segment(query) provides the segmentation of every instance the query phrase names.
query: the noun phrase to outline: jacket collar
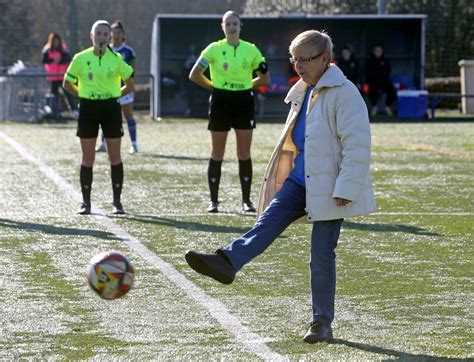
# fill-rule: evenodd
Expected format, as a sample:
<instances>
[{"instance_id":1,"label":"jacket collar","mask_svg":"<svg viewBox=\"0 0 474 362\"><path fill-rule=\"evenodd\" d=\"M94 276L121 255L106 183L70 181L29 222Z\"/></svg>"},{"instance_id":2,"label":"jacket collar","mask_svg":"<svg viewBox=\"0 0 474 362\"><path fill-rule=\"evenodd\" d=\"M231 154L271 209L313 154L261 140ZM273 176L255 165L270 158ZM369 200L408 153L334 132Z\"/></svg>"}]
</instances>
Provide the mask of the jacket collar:
<instances>
[{"instance_id":1,"label":"jacket collar","mask_svg":"<svg viewBox=\"0 0 474 362\"><path fill-rule=\"evenodd\" d=\"M329 68L325 71L320 79L316 85L314 89L317 91L323 88L328 87L333 87L342 86L346 80L346 77L340 69L340 68L333 64L330 64ZM285 103L294 102L299 102L304 96L306 89L308 85L300 79L290 90L287 95L285 99Z\"/></svg>"}]
</instances>

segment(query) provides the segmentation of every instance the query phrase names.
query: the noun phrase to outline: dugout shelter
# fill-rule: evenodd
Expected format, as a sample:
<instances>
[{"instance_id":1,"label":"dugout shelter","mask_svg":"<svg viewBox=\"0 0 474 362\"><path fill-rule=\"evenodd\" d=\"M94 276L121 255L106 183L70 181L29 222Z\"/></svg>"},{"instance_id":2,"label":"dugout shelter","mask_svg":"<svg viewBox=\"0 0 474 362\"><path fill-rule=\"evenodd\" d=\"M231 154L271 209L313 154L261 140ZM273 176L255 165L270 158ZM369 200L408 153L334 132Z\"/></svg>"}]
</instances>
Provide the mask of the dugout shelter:
<instances>
[{"instance_id":1,"label":"dugout shelter","mask_svg":"<svg viewBox=\"0 0 474 362\"><path fill-rule=\"evenodd\" d=\"M287 15L285 16L242 16L243 26L241 33L241 38L256 44L267 60L272 81L265 94L260 95L260 100L265 99L265 115L277 115L286 114L287 108L283 102L288 86L290 70L288 47L292 39L300 32L311 29L328 31L332 38L335 48L335 55L339 57L342 47L350 44L360 62L363 70L365 60L369 58L373 44L383 44L385 55L392 61L392 82L403 89L424 89L425 41L425 31L426 15L331 15L327 16L305 15ZM150 71L152 75L154 92L151 102L152 117L157 118L163 116L183 116L206 117L209 92L198 87L188 80L188 74L196 58L208 44L224 37L220 25L222 15L195 15L157 14L154 21L152 37ZM257 101L257 107L263 107L263 103Z\"/></svg>"}]
</instances>

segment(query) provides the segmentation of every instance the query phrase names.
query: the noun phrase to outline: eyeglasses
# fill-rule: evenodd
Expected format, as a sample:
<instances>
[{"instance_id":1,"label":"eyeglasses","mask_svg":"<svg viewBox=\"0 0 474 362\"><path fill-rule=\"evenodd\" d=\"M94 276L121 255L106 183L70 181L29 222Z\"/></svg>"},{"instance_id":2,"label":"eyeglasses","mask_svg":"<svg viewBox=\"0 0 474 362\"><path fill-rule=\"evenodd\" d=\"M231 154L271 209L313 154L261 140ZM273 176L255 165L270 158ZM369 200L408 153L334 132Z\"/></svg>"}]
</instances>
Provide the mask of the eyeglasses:
<instances>
[{"instance_id":1,"label":"eyeglasses","mask_svg":"<svg viewBox=\"0 0 474 362\"><path fill-rule=\"evenodd\" d=\"M322 53L315 56L307 58L298 58L290 57L289 60L291 64L295 64L298 62L304 65L309 63L315 60L324 54L325 53Z\"/></svg>"}]
</instances>

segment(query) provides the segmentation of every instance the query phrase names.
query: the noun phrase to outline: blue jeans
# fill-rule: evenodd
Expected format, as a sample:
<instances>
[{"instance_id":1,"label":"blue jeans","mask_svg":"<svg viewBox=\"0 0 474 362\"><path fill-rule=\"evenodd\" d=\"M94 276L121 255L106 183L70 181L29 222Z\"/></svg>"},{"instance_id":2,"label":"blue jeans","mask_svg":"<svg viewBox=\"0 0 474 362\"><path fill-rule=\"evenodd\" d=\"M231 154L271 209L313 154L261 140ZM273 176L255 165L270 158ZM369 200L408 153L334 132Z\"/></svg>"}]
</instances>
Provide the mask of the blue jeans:
<instances>
[{"instance_id":1,"label":"blue jeans","mask_svg":"<svg viewBox=\"0 0 474 362\"><path fill-rule=\"evenodd\" d=\"M287 179L251 230L222 249L224 253L237 271L261 253L295 220L305 215L305 188L292 179ZM314 222L312 231L311 240L310 278L312 298L313 320L318 320L327 324L332 322L334 318L334 305L336 280L335 251L343 218L338 220L318 221Z\"/></svg>"}]
</instances>

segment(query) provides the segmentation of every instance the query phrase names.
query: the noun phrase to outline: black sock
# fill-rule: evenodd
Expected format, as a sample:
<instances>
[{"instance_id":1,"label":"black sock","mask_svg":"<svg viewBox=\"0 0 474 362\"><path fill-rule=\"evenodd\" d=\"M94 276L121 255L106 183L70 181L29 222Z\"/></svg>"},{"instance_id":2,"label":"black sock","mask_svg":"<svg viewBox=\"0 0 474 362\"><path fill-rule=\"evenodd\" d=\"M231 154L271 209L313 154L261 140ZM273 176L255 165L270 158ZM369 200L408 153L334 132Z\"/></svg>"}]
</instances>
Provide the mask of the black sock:
<instances>
[{"instance_id":1,"label":"black sock","mask_svg":"<svg viewBox=\"0 0 474 362\"><path fill-rule=\"evenodd\" d=\"M114 202L119 200L120 202L123 183L124 175L123 164L122 162L116 165L111 165L111 175L113 192L113 196Z\"/></svg>"},{"instance_id":2,"label":"black sock","mask_svg":"<svg viewBox=\"0 0 474 362\"><path fill-rule=\"evenodd\" d=\"M252 179L252 162L250 158L247 160L239 160L239 175L241 184L242 192L242 198L243 202L247 202L247 204L250 200L250 196Z\"/></svg>"},{"instance_id":3,"label":"black sock","mask_svg":"<svg viewBox=\"0 0 474 362\"><path fill-rule=\"evenodd\" d=\"M93 179L93 167L87 167L83 165L81 165L80 172L80 181L82 194L84 203L89 204L91 203L91 187Z\"/></svg>"},{"instance_id":4,"label":"black sock","mask_svg":"<svg viewBox=\"0 0 474 362\"><path fill-rule=\"evenodd\" d=\"M221 175L221 171L222 161L216 161L211 158L209 161L208 170L208 180L211 198L212 203L213 202L218 202L218 194L219 186Z\"/></svg>"}]
</instances>

